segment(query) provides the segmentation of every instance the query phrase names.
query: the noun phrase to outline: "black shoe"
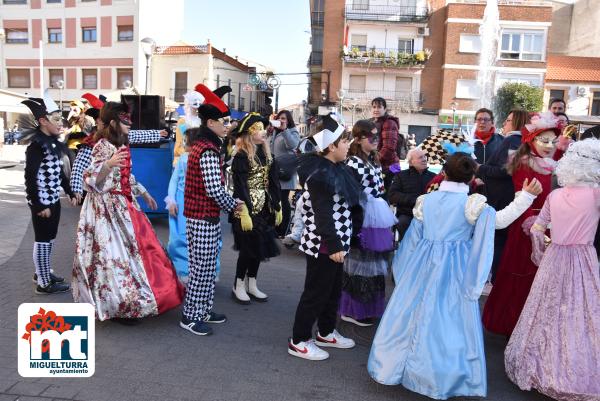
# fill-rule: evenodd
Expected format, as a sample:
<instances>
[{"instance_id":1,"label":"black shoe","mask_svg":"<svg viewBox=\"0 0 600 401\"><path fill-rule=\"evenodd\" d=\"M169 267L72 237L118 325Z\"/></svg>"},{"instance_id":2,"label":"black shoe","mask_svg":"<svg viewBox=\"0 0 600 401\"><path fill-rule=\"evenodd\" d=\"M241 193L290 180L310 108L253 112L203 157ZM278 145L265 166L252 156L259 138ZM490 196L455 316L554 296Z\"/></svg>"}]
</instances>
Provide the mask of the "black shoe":
<instances>
[{"instance_id":1,"label":"black shoe","mask_svg":"<svg viewBox=\"0 0 600 401\"><path fill-rule=\"evenodd\" d=\"M224 314L220 314L213 312L209 312L209 314L205 319L204 317L203 322L210 323L224 323L227 319L225 315Z\"/></svg>"},{"instance_id":2,"label":"black shoe","mask_svg":"<svg viewBox=\"0 0 600 401\"><path fill-rule=\"evenodd\" d=\"M37 285L35 292L37 294L47 295L52 294L68 292L70 290L70 286L68 284L62 283L53 283L51 282L48 286L44 287Z\"/></svg>"},{"instance_id":3,"label":"black shoe","mask_svg":"<svg viewBox=\"0 0 600 401\"><path fill-rule=\"evenodd\" d=\"M64 278L56 275L55 274L51 272L50 275L50 279L52 283L62 283L64 282ZM32 281L37 284L37 273L34 273Z\"/></svg>"},{"instance_id":4,"label":"black shoe","mask_svg":"<svg viewBox=\"0 0 600 401\"><path fill-rule=\"evenodd\" d=\"M112 318L111 320L115 322L123 325L130 326L138 325L142 323L142 319L138 318Z\"/></svg>"},{"instance_id":5,"label":"black shoe","mask_svg":"<svg viewBox=\"0 0 600 401\"><path fill-rule=\"evenodd\" d=\"M196 320L191 320L186 318L182 316L180 323L180 327L191 332L193 334L202 336L207 335L211 335L213 331L207 324L202 321Z\"/></svg>"}]
</instances>

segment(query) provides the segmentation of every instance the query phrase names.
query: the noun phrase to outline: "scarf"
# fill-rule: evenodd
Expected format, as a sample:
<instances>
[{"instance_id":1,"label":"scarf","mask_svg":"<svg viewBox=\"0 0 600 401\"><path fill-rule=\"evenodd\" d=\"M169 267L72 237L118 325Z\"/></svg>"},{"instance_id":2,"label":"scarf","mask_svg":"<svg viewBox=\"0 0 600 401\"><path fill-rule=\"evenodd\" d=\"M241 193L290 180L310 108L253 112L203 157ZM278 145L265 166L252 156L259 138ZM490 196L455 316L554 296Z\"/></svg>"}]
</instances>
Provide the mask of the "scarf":
<instances>
[{"instance_id":1,"label":"scarf","mask_svg":"<svg viewBox=\"0 0 600 401\"><path fill-rule=\"evenodd\" d=\"M487 131L478 131L480 130L475 131L475 137L481 141L485 145L490 141L492 137L495 132L495 128L493 125L490 130L486 132Z\"/></svg>"}]
</instances>

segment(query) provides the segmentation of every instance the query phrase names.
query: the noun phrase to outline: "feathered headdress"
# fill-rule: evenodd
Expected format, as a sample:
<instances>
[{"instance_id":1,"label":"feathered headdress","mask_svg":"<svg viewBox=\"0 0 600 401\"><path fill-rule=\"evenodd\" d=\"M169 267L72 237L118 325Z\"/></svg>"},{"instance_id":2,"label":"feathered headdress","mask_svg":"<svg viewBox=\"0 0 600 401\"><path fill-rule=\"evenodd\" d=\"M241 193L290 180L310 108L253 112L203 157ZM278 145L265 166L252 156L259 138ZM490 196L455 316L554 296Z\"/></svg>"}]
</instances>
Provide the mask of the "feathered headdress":
<instances>
[{"instance_id":1,"label":"feathered headdress","mask_svg":"<svg viewBox=\"0 0 600 401\"><path fill-rule=\"evenodd\" d=\"M546 113L534 114L531 118L530 123L525 125L521 130L522 137L521 139L522 143L531 143L540 133L547 131L553 131L558 137L561 133L559 126L559 120L550 112L544 112Z\"/></svg>"},{"instance_id":2,"label":"feathered headdress","mask_svg":"<svg viewBox=\"0 0 600 401\"><path fill-rule=\"evenodd\" d=\"M452 155L458 152L469 154L472 154L474 151L474 149L469 143L465 142L461 143L457 145L448 141L444 141L442 144L443 149L445 150L448 155Z\"/></svg>"}]
</instances>

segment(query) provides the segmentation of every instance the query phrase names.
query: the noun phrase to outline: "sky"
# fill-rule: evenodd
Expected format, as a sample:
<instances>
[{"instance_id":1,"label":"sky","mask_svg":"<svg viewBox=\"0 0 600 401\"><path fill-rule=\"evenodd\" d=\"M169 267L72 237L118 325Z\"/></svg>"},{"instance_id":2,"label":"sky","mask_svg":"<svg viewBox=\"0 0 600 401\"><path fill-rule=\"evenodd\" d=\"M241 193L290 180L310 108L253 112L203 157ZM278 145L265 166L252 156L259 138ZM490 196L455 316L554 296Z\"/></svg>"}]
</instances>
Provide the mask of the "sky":
<instances>
[{"instance_id":1,"label":"sky","mask_svg":"<svg viewBox=\"0 0 600 401\"><path fill-rule=\"evenodd\" d=\"M238 56L270 67L277 73L290 73L307 72L307 62L310 52L310 29L309 0L185 0L185 16L182 40L190 44L206 44L209 38L213 47L221 50L226 49L226 53L233 57ZM279 108L300 102L306 98L308 77L303 75L280 75L281 84L279 97Z\"/></svg>"}]
</instances>

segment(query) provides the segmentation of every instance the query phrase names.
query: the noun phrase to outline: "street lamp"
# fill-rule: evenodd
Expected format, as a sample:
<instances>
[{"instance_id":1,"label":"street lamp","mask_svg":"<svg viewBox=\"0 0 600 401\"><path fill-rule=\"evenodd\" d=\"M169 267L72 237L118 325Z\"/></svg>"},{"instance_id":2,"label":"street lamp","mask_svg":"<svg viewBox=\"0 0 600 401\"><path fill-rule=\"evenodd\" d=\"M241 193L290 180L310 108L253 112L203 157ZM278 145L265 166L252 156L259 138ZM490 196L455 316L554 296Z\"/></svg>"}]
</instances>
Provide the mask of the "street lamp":
<instances>
[{"instance_id":1,"label":"street lamp","mask_svg":"<svg viewBox=\"0 0 600 401\"><path fill-rule=\"evenodd\" d=\"M145 86L145 90L144 94L146 95L148 90L148 81L149 63L154 51L156 44L154 40L150 37L146 37L140 41L142 49L146 58L146 67Z\"/></svg>"},{"instance_id":2,"label":"street lamp","mask_svg":"<svg viewBox=\"0 0 600 401\"><path fill-rule=\"evenodd\" d=\"M345 97L346 92L342 89L341 89L336 92L338 98L340 102L340 115L344 116L343 115L343 101Z\"/></svg>"},{"instance_id":3,"label":"street lamp","mask_svg":"<svg viewBox=\"0 0 600 401\"><path fill-rule=\"evenodd\" d=\"M456 101L452 101L450 105L452 109L452 131L454 134L455 130L455 120L456 110L458 106L458 104Z\"/></svg>"},{"instance_id":4,"label":"street lamp","mask_svg":"<svg viewBox=\"0 0 600 401\"><path fill-rule=\"evenodd\" d=\"M55 86L59 89L59 106L61 114L62 114L63 108L62 95L62 91L64 88L65 84L63 80L62 79L55 82Z\"/></svg>"}]
</instances>

